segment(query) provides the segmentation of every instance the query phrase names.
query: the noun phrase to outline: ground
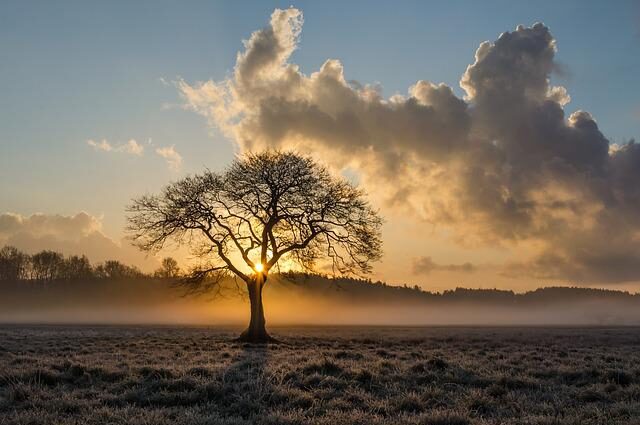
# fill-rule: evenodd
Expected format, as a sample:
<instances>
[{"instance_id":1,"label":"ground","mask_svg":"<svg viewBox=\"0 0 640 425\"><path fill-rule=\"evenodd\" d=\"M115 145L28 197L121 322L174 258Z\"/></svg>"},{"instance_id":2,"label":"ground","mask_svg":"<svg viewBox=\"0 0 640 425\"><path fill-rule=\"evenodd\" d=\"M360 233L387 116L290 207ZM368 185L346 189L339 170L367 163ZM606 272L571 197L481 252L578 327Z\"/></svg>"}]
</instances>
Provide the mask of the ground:
<instances>
[{"instance_id":1,"label":"ground","mask_svg":"<svg viewBox=\"0 0 640 425\"><path fill-rule=\"evenodd\" d=\"M0 326L0 424L395 424L455 425L474 424L640 424L640 328L274 328L270 331L283 342L265 347L241 344L231 341L238 329L207 328Z\"/></svg>"}]
</instances>

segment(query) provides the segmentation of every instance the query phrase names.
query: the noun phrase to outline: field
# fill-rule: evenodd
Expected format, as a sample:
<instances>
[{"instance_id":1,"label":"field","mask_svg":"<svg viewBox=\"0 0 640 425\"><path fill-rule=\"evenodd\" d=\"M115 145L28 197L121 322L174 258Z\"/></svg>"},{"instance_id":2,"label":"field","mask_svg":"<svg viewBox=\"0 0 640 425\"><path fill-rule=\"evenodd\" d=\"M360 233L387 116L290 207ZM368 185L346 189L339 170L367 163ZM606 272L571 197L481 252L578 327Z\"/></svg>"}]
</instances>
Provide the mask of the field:
<instances>
[{"instance_id":1,"label":"field","mask_svg":"<svg viewBox=\"0 0 640 425\"><path fill-rule=\"evenodd\" d=\"M275 328L271 330L283 343L266 347L238 344L231 340L238 330L220 328L5 326L0 327L0 424L352 424L414 424L437 425L494 424L640 424L640 328Z\"/></svg>"}]
</instances>

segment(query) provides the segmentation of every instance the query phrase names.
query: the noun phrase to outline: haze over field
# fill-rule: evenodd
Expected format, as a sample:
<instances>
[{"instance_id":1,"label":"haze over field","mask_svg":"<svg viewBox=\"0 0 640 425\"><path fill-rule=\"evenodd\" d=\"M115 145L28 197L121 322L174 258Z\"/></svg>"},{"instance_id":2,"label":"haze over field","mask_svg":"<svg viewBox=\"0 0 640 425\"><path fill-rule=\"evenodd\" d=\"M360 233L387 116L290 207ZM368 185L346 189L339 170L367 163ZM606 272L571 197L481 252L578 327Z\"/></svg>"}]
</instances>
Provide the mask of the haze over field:
<instances>
[{"instance_id":1,"label":"haze over field","mask_svg":"<svg viewBox=\"0 0 640 425\"><path fill-rule=\"evenodd\" d=\"M524 325L560 325L585 326L640 325L640 296L620 292L587 290L576 288L548 288L524 294L490 290L478 291L459 289L442 294L426 293L413 288L388 286L384 284L353 280L333 280L315 276L299 276L292 280L284 276L274 276L263 293L268 327L288 325L366 325L370 326L481 325L513 326ZM0 302L0 323L62 324L150 324L215 325L242 326L248 321L247 295L230 280L218 296L206 295L184 297L184 290L173 287L168 280L146 279L104 280L98 279L74 282L55 282L45 286L21 282L16 284L0 284L3 296Z\"/></svg>"}]
</instances>

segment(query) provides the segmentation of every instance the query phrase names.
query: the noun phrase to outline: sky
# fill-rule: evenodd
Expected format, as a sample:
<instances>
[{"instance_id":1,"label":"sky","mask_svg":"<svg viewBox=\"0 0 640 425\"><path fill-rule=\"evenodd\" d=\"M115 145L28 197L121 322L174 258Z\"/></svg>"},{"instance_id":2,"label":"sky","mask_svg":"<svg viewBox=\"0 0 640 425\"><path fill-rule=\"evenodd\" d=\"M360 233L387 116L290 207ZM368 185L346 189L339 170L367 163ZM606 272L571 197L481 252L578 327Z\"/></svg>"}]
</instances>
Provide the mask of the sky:
<instances>
[{"instance_id":1,"label":"sky","mask_svg":"<svg viewBox=\"0 0 640 425\"><path fill-rule=\"evenodd\" d=\"M204 169L221 170L240 151L267 147L294 148L318 157L339 172L357 176L385 217L383 261L374 267L374 278L439 290L457 286L525 289L554 284L640 289L638 198L634 189L640 182L640 155L625 143L640 136L640 3L636 1L490 2L171 2L4 1L0 5L0 239L31 251L44 248L86 252L97 261L112 257L149 269L157 263L123 241L126 205L132 197L159 191L168 182Z\"/></svg>"}]
</instances>

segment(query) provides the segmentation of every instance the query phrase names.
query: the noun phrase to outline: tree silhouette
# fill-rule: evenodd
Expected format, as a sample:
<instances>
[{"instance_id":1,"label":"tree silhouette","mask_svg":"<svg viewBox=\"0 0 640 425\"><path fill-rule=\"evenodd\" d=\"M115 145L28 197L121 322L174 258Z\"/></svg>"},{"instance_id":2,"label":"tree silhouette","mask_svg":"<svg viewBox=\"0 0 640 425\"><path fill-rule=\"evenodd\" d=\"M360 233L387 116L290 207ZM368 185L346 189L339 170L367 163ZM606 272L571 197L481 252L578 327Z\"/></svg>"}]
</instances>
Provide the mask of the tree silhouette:
<instances>
[{"instance_id":1,"label":"tree silhouette","mask_svg":"<svg viewBox=\"0 0 640 425\"><path fill-rule=\"evenodd\" d=\"M29 256L21 252L16 248L12 246L4 246L0 251L0 280L11 280L15 281L27 278L31 264Z\"/></svg>"},{"instance_id":2,"label":"tree silhouette","mask_svg":"<svg viewBox=\"0 0 640 425\"><path fill-rule=\"evenodd\" d=\"M143 277L145 275L136 267L123 264L116 260L108 260L103 263L96 266L93 274L98 278L105 279L130 279Z\"/></svg>"},{"instance_id":3,"label":"tree silhouette","mask_svg":"<svg viewBox=\"0 0 640 425\"><path fill-rule=\"evenodd\" d=\"M160 267L154 272L154 276L160 278L177 278L180 274L180 268L177 261L171 257L165 257L162 261Z\"/></svg>"},{"instance_id":4,"label":"tree silhouette","mask_svg":"<svg viewBox=\"0 0 640 425\"><path fill-rule=\"evenodd\" d=\"M85 255L80 256L72 255L65 259L62 266L62 278L67 280L88 279L93 277L94 275L93 269L89 260Z\"/></svg>"},{"instance_id":5,"label":"tree silhouette","mask_svg":"<svg viewBox=\"0 0 640 425\"><path fill-rule=\"evenodd\" d=\"M61 278L64 265L64 258L62 254L54 251L45 250L34 254L31 258L31 270L33 279L44 282L49 282Z\"/></svg>"},{"instance_id":6,"label":"tree silhouette","mask_svg":"<svg viewBox=\"0 0 640 425\"><path fill-rule=\"evenodd\" d=\"M268 151L237 158L222 174L209 171L167 185L159 195L147 195L134 200L128 208L128 229L136 245L146 251L157 251L167 243L189 244L202 263L190 272L183 282L192 291L207 291L218 287L225 276L236 276L246 283L251 307L250 323L240 337L242 341L265 342L272 340L266 331L262 292L272 269L283 262L307 270L313 270L321 262L331 265L334 274L346 275L370 273L370 262L380 259L382 242L380 236L381 218L365 199L362 191L343 179L335 177L311 159L291 152Z\"/></svg>"}]
</instances>

